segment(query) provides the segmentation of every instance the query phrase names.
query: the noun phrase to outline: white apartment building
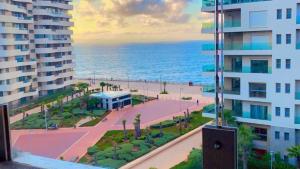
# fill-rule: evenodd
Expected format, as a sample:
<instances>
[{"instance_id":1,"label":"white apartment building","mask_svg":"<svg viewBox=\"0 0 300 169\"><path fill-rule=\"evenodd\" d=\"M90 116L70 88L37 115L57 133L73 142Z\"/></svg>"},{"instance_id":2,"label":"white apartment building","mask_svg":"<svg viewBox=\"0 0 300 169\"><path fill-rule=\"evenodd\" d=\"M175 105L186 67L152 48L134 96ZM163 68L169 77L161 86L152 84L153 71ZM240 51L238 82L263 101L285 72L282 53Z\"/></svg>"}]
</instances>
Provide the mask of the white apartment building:
<instances>
[{"instance_id":1,"label":"white apartment building","mask_svg":"<svg viewBox=\"0 0 300 169\"><path fill-rule=\"evenodd\" d=\"M0 104L7 104L14 106L27 102L35 98L35 97L53 93L58 90L70 86L73 82L73 60L71 42L71 36L72 32L69 28L74 25L70 20L69 10L72 10L72 6L69 4L70 0L0 0Z\"/></svg>"},{"instance_id":2,"label":"white apartment building","mask_svg":"<svg viewBox=\"0 0 300 169\"><path fill-rule=\"evenodd\" d=\"M239 122L246 123L253 127L258 137L254 142L255 149L260 153L270 151L279 152L284 159L294 164L294 159L288 159L287 152L287 148L300 143L300 0L225 0L224 9L224 108L232 111ZM214 0L203 0L202 12L211 13L213 21L214 5ZM204 55L209 55L214 56L215 45L213 44L204 44L202 48ZM202 24L202 33L214 34L214 22ZM214 76L214 65L208 65L202 68L204 73L210 76ZM214 96L215 86L204 86L204 94L210 96ZM208 117L215 117L212 111L207 111L203 114Z\"/></svg>"}]
</instances>

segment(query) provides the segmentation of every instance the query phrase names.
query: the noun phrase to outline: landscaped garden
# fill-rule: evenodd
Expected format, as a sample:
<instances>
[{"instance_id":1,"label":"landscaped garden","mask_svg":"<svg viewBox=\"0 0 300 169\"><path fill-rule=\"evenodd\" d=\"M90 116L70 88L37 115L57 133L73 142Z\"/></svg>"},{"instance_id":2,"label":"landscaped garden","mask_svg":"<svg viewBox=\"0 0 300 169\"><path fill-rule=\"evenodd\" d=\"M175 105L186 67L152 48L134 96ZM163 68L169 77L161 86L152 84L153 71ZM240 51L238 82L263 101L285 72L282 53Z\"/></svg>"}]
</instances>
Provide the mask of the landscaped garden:
<instances>
[{"instance_id":1,"label":"landscaped garden","mask_svg":"<svg viewBox=\"0 0 300 169\"><path fill-rule=\"evenodd\" d=\"M56 104L51 104L43 105L40 113L33 114L28 116L24 116L23 119L10 125L12 129L35 129L46 128L46 122L48 127L55 125L59 127L75 127L78 122L82 119L89 117L93 120L83 125L84 126L91 126L96 124L107 114L107 110L99 109L97 105L99 104L97 99L91 98L87 94L80 97L67 102L68 103L63 103L62 98L56 101ZM46 105L47 111L45 108Z\"/></svg>"},{"instance_id":2,"label":"landscaped garden","mask_svg":"<svg viewBox=\"0 0 300 169\"><path fill-rule=\"evenodd\" d=\"M151 97L142 95L132 95L132 104L133 106L143 103L147 101L150 101L156 99L155 97Z\"/></svg>"},{"instance_id":3,"label":"landscaped garden","mask_svg":"<svg viewBox=\"0 0 300 169\"><path fill-rule=\"evenodd\" d=\"M137 115L134 122L134 130L126 130L126 121L123 121L123 130L115 131L109 131L93 146L89 148L87 153L84 157L80 159L80 163L84 163L99 166L111 168L118 168L124 165L129 162L134 160L140 157L182 135L208 122L210 119L202 117L202 111L196 111L191 113L187 113L182 116L174 117L173 120L168 120L151 126L144 129L140 129L140 115Z\"/></svg>"}]
</instances>

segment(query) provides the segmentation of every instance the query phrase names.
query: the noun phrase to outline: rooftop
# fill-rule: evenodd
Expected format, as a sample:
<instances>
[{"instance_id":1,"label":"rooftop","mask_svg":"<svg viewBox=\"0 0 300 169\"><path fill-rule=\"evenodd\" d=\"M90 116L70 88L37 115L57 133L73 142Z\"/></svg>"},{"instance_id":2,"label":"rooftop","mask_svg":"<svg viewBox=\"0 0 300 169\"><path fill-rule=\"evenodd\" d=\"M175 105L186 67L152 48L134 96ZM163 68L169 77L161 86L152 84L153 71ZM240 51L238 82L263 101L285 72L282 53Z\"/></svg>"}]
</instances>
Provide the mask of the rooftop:
<instances>
[{"instance_id":1,"label":"rooftop","mask_svg":"<svg viewBox=\"0 0 300 169\"><path fill-rule=\"evenodd\" d=\"M106 92L102 92L91 94L91 97L104 98L114 98L123 96L128 95L131 93L127 91L108 91Z\"/></svg>"}]
</instances>

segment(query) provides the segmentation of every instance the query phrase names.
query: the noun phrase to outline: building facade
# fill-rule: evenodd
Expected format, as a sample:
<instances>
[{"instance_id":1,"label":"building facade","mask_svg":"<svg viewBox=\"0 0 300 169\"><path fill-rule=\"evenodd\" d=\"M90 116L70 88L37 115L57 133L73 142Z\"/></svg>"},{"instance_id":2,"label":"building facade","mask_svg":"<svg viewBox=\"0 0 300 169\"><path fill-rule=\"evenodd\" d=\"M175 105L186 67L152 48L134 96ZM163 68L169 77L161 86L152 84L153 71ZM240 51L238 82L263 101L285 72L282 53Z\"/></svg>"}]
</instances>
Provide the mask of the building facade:
<instances>
[{"instance_id":1,"label":"building facade","mask_svg":"<svg viewBox=\"0 0 300 169\"><path fill-rule=\"evenodd\" d=\"M37 97L53 93L58 90L68 87L73 83L73 61L71 41L71 36L72 32L69 28L74 25L70 20L69 10L72 10L72 6L69 4L70 0L0 0L0 104L7 104L11 106L17 106L27 102Z\"/></svg>"},{"instance_id":2,"label":"building facade","mask_svg":"<svg viewBox=\"0 0 300 169\"><path fill-rule=\"evenodd\" d=\"M239 122L245 123L251 125L258 137L254 142L255 149L259 152L265 152L270 151L279 152L284 159L293 163L295 159L289 159L287 155L287 148L300 143L300 45L300 1L289 0L247 0L225 0L224 9L224 99L224 108L231 110ZM203 0L202 12L208 13L212 14L212 21L215 9L213 0ZM215 44L204 44L202 48L203 54L214 56ZM202 32L214 35L214 22L211 22L202 24ZM214 76L215 69L214 65L207 65L203 67L203 72L209 76ZM207 85L203 89L204 94L210 96L214 96L215 87ZM203 114L208 117L215 117L212 111L207 111Z\"/></svg>"}]
</instances>

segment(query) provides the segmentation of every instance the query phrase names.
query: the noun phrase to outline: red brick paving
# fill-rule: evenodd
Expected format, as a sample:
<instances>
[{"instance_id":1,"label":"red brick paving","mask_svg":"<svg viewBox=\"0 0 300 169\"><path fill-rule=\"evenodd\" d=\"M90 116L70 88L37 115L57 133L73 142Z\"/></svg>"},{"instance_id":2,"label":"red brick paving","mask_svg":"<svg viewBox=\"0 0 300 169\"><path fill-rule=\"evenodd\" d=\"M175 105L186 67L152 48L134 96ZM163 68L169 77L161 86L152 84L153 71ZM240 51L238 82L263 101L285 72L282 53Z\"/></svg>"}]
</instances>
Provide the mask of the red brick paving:
<instances>
[{"instance_id":1,"label":"red brick paving","mask_svg":"<svg viewBox=\"0 0 300 169\"><path fill-rule=\"evenodd\" d=\"M204 105L202 104L198 106L193 102L173 100L158 100L135 106L136 107L127 107L119 111L115 111L109 114L106 121L99 123L93 127L84 127L75 129L71 128L65 128L54 131L45 132L45 130L24 130L12 131L13 146L21 150L46 157L57 158L63 156L65 160L72 160L80 158L87 152L87 148L93 145L109 130L121 128L123 119L127 120L128 128L132 128L132 123L134 118L137 113L141 113L141 119L142 127L155 123L162 120L169 119L176 115L183 114L180 110L180 106L183 112L189 107L190 111L198 109Z\"/></svg>"}]
</instances>

